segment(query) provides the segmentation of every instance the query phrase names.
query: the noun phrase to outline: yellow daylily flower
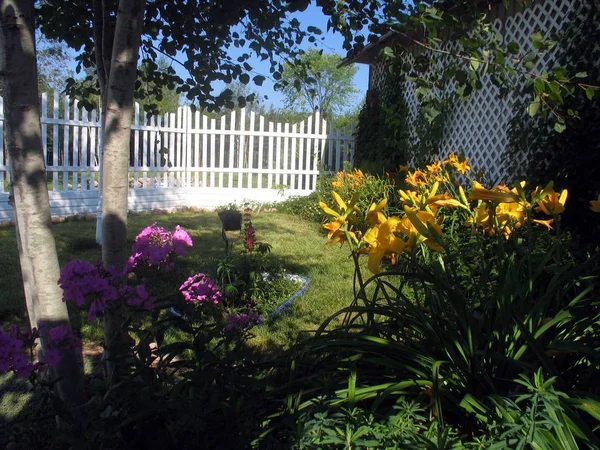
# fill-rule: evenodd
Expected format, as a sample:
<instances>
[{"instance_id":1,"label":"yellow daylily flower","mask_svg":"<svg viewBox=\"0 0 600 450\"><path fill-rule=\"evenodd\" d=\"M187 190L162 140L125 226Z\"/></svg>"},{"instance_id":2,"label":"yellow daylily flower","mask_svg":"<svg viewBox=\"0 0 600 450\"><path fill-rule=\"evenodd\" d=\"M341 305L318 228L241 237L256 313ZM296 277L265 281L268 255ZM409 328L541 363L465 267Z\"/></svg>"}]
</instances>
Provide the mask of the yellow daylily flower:
<instances>
[{"instance_id":1,"label":"yellow daylily flower","mask_svg":"<svg viewBox=\"0 0 600 450\"><path fill-rule=\"evenodd\" d=\"M443 234L442 230L438 223L436 223L434 214L424 211L417 211L405 206L404 208L408 222L402 221L399 225L399 231L409 236L416 235L422 237L421 239L417 238L417 240L421 240L430 248L437 251L443 251L443 247L438 244L439 241Z\"/></svg>"},{"instance_id":2,"label":"yellow daylily flower","mask_svg":"<svg viewBox=\"0 0 600 450\"><path fill-rule=\"evenodd\" d=\"M334 200L342 211L345 210L349 209L348 208L346 204L338 193L334 191L332 191L332 196L334 199Z\"/></svg>"},{"instance_id":3,"label":"yellow daylily flower","mask_svg":"<svg viewBox=\"0 0 600 450\"><path fill-rule=\"evenodd\" d=\"M430 174L435 175L439 173L443 170L441 161L437 161L429 165L426 165L427 170Z\"/></svg>"},{"instance_id":4,"label":"yellow daylily flower","mask_svg":"<svg viewBox=\"0 0 600 450\"><path fill-rule=\"evenodd\" d=\"M440 207L461 207L467 209L467 207L457 200L453 198L447 193L443 193L429 198L427 200L427 205L434 205Z\"/></svg>"},{"instance_id":5,"label":"yellow daylily flower","mask_svg":"<svg viewBox=\"0 0 600 450\"><path fill-rule=\"evenodd\" d=\"M403 202L406 203L411 206L418 207L421 205L421 198L420 194L415 191L408 190L408 191L401 190L397 190Z\"/></svg>"},{"instance_id":6,"label":"yellow daylily flower","mask_svg":"<svg viewBox=\"0 0 600 450\"><path fill-rule=\"evenodd\" d=\"M407 172L407 174L405 178L406 183L410 185L415 187L419 187L424 185L427 178L426 177L425 173L419 170L414 171L416 172Z\"/></svg>"},{"instance_id":7,"label":"yellow daylily flower","mask_svg":"<svg viewBox=\"0 0 600 450\"><path fill-rule=\"evenodd\" d=\"M372 226L383 223L387 220L385 216L381 211L386 207L388 199L383 199L377 204L373 203L369 208L366 215L367 221Z\"/></svg>"},{"instance_id":8,"label":"yellow daylily flower","mask_svg":"<svg viewBox=\"0 0 600 450\"><path fill-rule=\"evenodd\" d=\"M456 154L452 152L444 162L444 164L449 165L464 175L466 172L471 170L471 168L468 164L468 158L466 158L461 162Z\"/></svg>"},{"instance_id":9,"label":"yellow daylily flower","mask_svg":"<svg viewBox=\"0 0 600 450\"><path fill-rule=\"evenodd\" d=\"M541 211L550 216L561 214L565 210L564 206L569 192L565 189L561 191L560 195L551 188L550 189L546 196L537 202L538 206L536 207L536 211Z\"/></svg>"},{"instance_id":10,"label":"yellow daylily flower","mask_svg":"<svg viewBox=\"0 0 600 450\"><path fill-rule=\"evenodd\" d=\"M324 212L328 215L335 218L340 217L340 214L334 210L329 207L328 206L327 204L321 201L320 200L319 205Z\"/></svg>"},{"instance_id":11,"label":"yellow daylily flower","mask_svg":"<svg viewBox=\"0 0 600 450\"><path fill-rule=\"evenodd\" d=\"M331 222L322 225L322 227L328 231L328 238L329 240L327 244L331 246L335 245L339 243L341 245L346 242L346 231L344 227L346 224L345 218L339 215L336 219ZM358 243L358 240L354 232L349 231L348 234L352 240L356 243Z\"/></svg>"},{"instance_id":12,"label":"yellow daylily flower","mask_svg":"<svg viewBox=\"0 0 600 450\"><path fill-rule=\"evenodd\" d=\"M402 172L409 172L409 170L410 170L408 165L400 165L399 167L399 171Z\"/></svg>"},{"instance_id":13,"label":"yellow daylily flower","mask_svg":"<svg viewBox=\"0 0 600 450\"><path fill-rule=\"evenodd\" d=\"M520 201L519 195L502 185L497 186L490 190L485 188L478 182L474 180L472 190L468 200L477 200L490 201L498 203L508 203Z\"/></svg>"},{"instance_id":14,"label":"yellow daylily flower","mask_svg":"<svg viewBox=\"0 0 600 450\"><path fill-rule=\"evenodd\" d=\"M590 210L597 213L600 213L600 196L599 194L597 200L591 200L590 203Z\"/></svg>"},{"instance_id":15,"label":"yellow daylily flower","mask_svg":"<svg viewBox=\"0 0 600 450\"><path fill-rule=\"evenodd\" d=\"M554 219L545 220L533 219L533 222L546 227L549 231L553 229L552 224L554 223Z\"/></svg>"},{"instance_id":16,"label":"yellow daylily flower","mask_svg":"<svg viewBox=\"0 0 600 450\"><path fill-rule=\"evenodd\" d=\"M509 223L511 223L518 227L522 226L525 221L525 207L518 203L500 203L496 208L496 217L498 218L498 222L503 226Z\"/></svg>"},{"instance_id":17,"label":"yellow daylily flower","mask_svg":"<svg viewBox=\"0 0 600 450\"><path fill-rule=\"evenodd\" d=\"M396 253L398 254L404 252L406 248L406 243L394 234L401 220L399 217L389 217L386 221L371 228L367 231L363 238L364 241L369 244L368 255L368 267L371 272L375 274L379 273L381 262L384 256Z\"/></svg>"}]
</instances>

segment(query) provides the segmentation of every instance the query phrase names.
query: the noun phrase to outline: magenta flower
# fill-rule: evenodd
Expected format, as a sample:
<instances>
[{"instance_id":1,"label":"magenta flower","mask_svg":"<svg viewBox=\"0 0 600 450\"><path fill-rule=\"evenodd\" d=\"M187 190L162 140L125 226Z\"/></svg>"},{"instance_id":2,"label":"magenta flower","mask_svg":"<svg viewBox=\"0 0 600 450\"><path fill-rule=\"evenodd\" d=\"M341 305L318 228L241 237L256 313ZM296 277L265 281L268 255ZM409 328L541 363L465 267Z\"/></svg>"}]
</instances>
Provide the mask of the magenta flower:
<instances>
[{"instance_id":1,"label":"magenta flower","mask_svg":"<svg viewBox=\"0 0 600 450\"><path fill-rule=\"evenodd\" d=\"M185 256L187 253L186 247L191 247L193 244L192 240L189 234L178 225L177 225L173 233L173 242L175 253L180 256Z\"/></svg>"},{"instance_id":2,"label":"magenta flower","mask_svg":"<svg viewBox=\"0 0 600 450\"><path fill-rule=\"evenodd\" d=\"M61 358L61 353L59 349L53 348L48 348L44 353L40 361L41 362L48 365L50 367L54 367L60 362Z\"/></svg>"},{"instance_id":3,"label":"magenta flower","mask_svg":"<svg viewBox=\"0 0 600 450\"><path fill-rule=\"evenodd\" d=\"M221 301L222 295L217 286L214 280L201 273L199 273L187 279L179 288L187 304L188 303L212 303L216 305Z\"/></svg>"},{"instance_id":4,"label":"magenta flower","mask_svg":"<svg viewBox=\"0 0 600 450\"><path fill-rule=\"evenodd\" d=\"M117 287L121 282L122 276L113 268L105 269L100 261L95 265L86 261L76 260L72 260L63 267L58 283L63 288L63 301L74 301L78 306L83 306L90 302L89 313L89 319L94 320L119 298L119 291Z\"/></svg>"},{"instance_id":5,"label":"magenta flower","mask_svg":"<svg viewBox=\"0 0 600 450\"><path fill-rule=\"evenodd\" d=\"M17 376L24 377L29 377L35 368L35 367L29 360L26 354L26 348L23 341L19 339L20 333L18 327L14 326L8 334L0 327L0 373L11 371L15 372Z\"/></svg>"},{"instance_id":6,"label":"magenta flower","mask_svg":"<svg viewBox=\"0 0 600 450\"><path fill-rule=\"evenodd\" d=\"M151 296L146 289L145 285L139 285L134 288L130 287L125 288L124 297L128 305L142 308L148 310L152 309L154 305L155 298Z\"/></svg>"},{"instance_id":7,"label":"magenta flower","mask_svg":"<svg viewBox=\"0 0 600 450\"><path fill-rule=\"evenodd\" d=\"M227 324L224 328L224 332L230 332L235 330L248 329L252 328L253 326L262 322L261 318L256 312L250 311L249 313L235 314L229 315L227 318Z\"/></svg>"},{"instance_id":8,"label":"magenta flower","mask_svg":"<svg viewBox=\"0 0 600 450\"><path fill-rule=\"evenodd\" d=\"M174 266L170 260L176 255L186 255L186 246L192 246L192 240L188 233L177 225L173 233L162 227L158 226L154 223L141 231L136 238L135 242L132 249L132 256L128 259L125 270L128 273L134 271L138 266L159 267L165 270L171 270Z\"/></svg>"}]
</instances>

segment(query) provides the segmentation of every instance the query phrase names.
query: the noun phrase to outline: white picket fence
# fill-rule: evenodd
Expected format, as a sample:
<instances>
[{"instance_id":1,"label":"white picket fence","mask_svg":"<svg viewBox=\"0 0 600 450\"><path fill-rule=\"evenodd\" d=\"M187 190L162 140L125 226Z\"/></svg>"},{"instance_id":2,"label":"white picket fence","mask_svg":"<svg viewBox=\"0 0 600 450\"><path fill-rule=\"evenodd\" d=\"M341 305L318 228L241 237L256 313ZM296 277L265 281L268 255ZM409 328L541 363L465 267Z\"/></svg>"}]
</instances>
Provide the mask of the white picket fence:
<instances>
[{"instance_id":1,"label":"white picket fence","mask_svg":"<svg viewBox=\"0 0 600 450\"><path fill-rule=\"evenodd\" d=\"M244 108L218 117L211 117L183 106L174 113L148 118L136 103L130 150L129 188L129 209L133 211L190 206L209 208L246 200L262 202L282 200L293 195L306 195L315 190L319 174L341 170L346 162L352 165L354 153L353 125L343 129L336 129L317 113L298 123L274 123ZM95 111L88 112L68 97L60 98L56 92L48 106L48 95L42 94L42 132L52 216L63 216L80 213L96 213L99 204L100 136L100 115ZM8 202L10 180L7 152L3 145L3 106L0 97L0 221L13 219L13 211Z\"/></svg>"}]
</instances>

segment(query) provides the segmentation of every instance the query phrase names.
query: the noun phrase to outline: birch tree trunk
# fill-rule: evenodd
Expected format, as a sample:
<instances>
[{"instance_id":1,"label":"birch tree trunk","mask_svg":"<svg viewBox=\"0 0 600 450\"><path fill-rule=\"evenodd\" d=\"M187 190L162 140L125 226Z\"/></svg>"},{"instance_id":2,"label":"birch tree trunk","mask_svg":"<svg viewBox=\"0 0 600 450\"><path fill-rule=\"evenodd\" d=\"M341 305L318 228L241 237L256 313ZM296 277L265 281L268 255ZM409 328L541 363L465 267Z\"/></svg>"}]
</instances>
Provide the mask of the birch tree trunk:
<instances>
[{"instance_id":1,"label":"birch tree trunk","mask_svg":"<svg viewBox=\"0 0 600 450\"><path fill-rule=\"evenodd\" d=\"M34 21L34 0L0 0L0 63L4 88L5 137L9 155L15 211L17 219L19 237L22 249L22 257L28 260L28 268L24 266L24 273L30 273L29 286L33 306L35 310L34 321L39 326L42 322L51 327L70 323L66 306L62 299L62 291L57 283L60 272L51 219L42 142L38 93ZM61 361L54 369L54 375L62 378L56 385L58 395L71 407L79 405L81 397L78 389L81 377L76 356L73 352L64 352ZM46 347L46 342L41 339L41 351Z\"/></svg>"},{"instance_id":2,"label":"birch tree trunk","mask_svg":"<svg viewBox=\"0 0 600 450\"><path fill-rule=\"evenodd\" d=\"M104 265L123 269L128 256L127 239L127 213L129 156L134 92L145 5L145 0L119 0L109 77L106 83L106 111L104 119L103 150L102 209L102 253ZM123 360L129 350L128 337L124 329L123 315L117 310L106 315L104 324L105 354L109 376L114 380L119 378L122 367L114 364Z\"/></svg>"}]
</instances>

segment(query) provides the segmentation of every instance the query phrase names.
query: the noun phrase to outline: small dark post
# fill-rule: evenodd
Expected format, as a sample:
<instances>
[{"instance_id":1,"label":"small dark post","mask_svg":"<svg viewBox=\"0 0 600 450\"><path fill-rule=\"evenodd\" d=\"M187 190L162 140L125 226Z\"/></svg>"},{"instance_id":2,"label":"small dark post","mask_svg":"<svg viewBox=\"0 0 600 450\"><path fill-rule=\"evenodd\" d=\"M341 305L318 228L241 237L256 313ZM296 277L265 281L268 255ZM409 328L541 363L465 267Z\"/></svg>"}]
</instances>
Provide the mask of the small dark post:
<instances>
[{"instance_id":1,"label":"small dark post","mask_svg":"<svg viewBox=\"0 0 600 450\"><path fill-rule=\"evenodd\" d=\"M226 210L218 213L218 215L222 224L222 236L225 242L226 255L230 254L233 241L230 241L227 234L228 231L236 231L241 233L242 223L242 215L240 211L234 210Z\"/></svg>"}]
</instances>

